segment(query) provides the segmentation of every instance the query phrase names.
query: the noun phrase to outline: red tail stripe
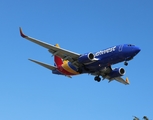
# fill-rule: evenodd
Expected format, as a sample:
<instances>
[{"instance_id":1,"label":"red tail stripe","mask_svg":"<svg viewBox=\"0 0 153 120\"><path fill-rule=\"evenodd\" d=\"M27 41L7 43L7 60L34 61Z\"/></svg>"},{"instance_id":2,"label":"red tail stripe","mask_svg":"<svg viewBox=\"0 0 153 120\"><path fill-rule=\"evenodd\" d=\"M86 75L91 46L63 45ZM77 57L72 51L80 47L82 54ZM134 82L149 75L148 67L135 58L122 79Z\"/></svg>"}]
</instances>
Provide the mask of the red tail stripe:
<instances>
[{"instance_id":1,"label":"red tail stripe","mask_svg":"<svg viewBox=\"0 0 153 120\"><path fill-rule=\"evenodd\" d=\"M67 75L76 75L67 71L61 66L57 68L62 74Z\"/></svg>"},{"instance_id":2,"label":"red tail stripe","mask_svg":"<svg viewBox=\"0 0 153 120\"><path fill-rule=\"evenodd\" d=\"M54 60L56 65L59 66L61 66L63 63L62 59L60 57L56 56L54 56Z\"/></svg>"}]
</instances>

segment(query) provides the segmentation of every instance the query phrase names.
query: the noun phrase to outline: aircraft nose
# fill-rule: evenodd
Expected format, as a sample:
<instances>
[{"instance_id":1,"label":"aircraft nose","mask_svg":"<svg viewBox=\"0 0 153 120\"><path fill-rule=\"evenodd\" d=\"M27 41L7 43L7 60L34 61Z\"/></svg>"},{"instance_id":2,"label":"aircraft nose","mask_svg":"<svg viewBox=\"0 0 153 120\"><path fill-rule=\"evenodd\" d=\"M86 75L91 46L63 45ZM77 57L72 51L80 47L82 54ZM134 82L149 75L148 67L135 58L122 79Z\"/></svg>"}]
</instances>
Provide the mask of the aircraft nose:
<instances>
[{"instance_id":1,"label":"aircraft nose","mask_svg":"<svg viewBox=\"0 0 153 120\"><path fill-rule=\"evenodd\" d=\"M141 50L139 47L135 47L135 53L138 54Z\"/></svg>"}]
</instances>

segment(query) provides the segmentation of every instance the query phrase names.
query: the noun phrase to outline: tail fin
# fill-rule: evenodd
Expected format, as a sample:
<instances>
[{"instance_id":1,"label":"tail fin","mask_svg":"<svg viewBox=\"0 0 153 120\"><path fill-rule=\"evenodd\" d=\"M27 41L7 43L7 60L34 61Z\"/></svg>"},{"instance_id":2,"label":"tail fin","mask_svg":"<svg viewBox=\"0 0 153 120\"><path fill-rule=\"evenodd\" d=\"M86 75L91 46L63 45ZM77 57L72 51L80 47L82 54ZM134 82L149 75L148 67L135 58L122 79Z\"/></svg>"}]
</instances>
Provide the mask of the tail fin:
<instances>
[{"instance_id":1,"label":"tail fin","mask_svg":"<svg viewBox=\"0 0 153 120\"><path fill-rule=\"evenodd\" d=\"M59 57L55 55L54 57L54 61L56 65L57 66L61 66L63 64L63 60ZM59 48L60 47L59 44L54 45Z\"/></svg>"}]
</instances>

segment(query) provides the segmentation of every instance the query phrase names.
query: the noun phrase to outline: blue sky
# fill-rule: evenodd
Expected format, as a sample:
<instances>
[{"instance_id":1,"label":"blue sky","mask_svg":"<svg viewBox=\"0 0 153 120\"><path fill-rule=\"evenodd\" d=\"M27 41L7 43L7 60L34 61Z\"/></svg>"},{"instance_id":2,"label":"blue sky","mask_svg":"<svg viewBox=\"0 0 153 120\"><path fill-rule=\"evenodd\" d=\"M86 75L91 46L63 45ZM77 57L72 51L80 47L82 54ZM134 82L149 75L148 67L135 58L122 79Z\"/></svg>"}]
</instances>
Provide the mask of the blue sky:
<instances>
[{"instance_id":1,"label":"blue sky","mask_svg":"<svg viewBox=\"0 0 153 120\"><path fill-rule=\"evenodd\" d=\"M153 1L151 0L144 1L144 0L93 0L42 0L34 1L28 0L24 1L16 0L7 0L1 1L0 8L0 22L1 40L0 49L1 53L0 86L0 120L31 120L35 119L40 120L44 119L49 120L100 120L105 119L109 120L116 119L132 120L133 115L137 116L141 118L145 115L152 119L153 119L153 97L152 90L153 92L152 67L152 62L153 58L152 54L153 34ZM29 61L28 58L31 58L51 64L54 64L52 55L44 48L28 41L19 36L19 27L22 27L24 32L30 36L52 44L59 43L61 47L78 53L93 52L98 51L111 46L126 43L131 43L137 45L143 50L131 61L127 67L121 63L114 66L123 67L126 69L126 74L124 77L128 76L130 81L130 85L126 86L114 81L110 83L106 80L99 83L95 82L93 76L87 74L79 76L75 76L71 79L66 77L53 75L50 71Z\"/></svg>"}]
</instances>

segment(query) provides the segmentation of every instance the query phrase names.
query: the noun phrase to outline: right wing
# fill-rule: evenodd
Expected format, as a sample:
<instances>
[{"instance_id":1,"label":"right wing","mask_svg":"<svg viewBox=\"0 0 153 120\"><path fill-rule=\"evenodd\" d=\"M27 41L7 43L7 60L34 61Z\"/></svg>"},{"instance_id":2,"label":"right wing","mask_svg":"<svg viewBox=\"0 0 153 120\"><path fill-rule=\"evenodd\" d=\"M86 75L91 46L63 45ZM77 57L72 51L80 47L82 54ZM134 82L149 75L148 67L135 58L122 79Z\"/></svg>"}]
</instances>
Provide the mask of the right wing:
<instances>
[{"instance_id":1,"label":"right wing","mask_svg":"<svg viewBox=\"0 0 153 120\"><path fill-rule=\"evenodd\" d=\"M20 29L20 35L24 38L37 44L48 49L50 53L53 53L51 54L56 55L65 60L69 60L70 62L76 66L80 66L79 65L77 61L80 56L80 54L66 50L61 48L55 47L55 46L41 41L26 35L23 33L21 27Z\"/></svg>"}]
</instances>

